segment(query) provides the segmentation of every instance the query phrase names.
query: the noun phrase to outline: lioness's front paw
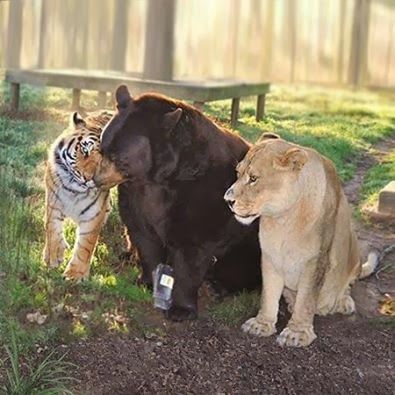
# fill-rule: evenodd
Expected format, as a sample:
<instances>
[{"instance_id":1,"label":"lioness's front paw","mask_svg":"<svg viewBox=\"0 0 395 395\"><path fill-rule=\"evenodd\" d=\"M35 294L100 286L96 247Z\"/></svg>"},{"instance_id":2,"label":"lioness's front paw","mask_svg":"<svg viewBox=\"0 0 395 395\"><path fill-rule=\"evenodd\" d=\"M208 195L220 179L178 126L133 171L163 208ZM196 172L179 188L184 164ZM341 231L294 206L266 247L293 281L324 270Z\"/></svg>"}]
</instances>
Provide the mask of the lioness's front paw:
<instances>
[{"instance_id":1,"label":"lioness's front paw","mask_svg":"<svg viewBox=\"0 0 395 395\"><path fill-rule=\"evenodd\" d=\"M69 262L63 274L63 277L68 280L72 280L79 281L83 280L88 279L89 275L89 265L75 264L71 262Z\"/></svg>"},{"instance_id":2,"label":"lioness's front paw","mask_svg":"<svg viewBox=\"0 0 395 395\"><path fill-rule=\"evenodd\" d=\"M285 346L283 345L294 347L305 347L312 343L317 337L314 331L313 326L308 326L310 327L300 329L287 327L283 330L277 338L277 343L281 346Z\"/></svg>"},{"instance_id":3,"label":"lioness's front paw","mask_svg":"<svg viewBox=\"0 0 395 395\"><path fill-rule=\"evenodd\" d=\"M257 317L253 317L245 322L241 327L244 332L259 336L264 336L266 337L271 335L275 333L276 329L275 327L275 323L264 321L260 321Z\"/></svg>"}]
</instances>

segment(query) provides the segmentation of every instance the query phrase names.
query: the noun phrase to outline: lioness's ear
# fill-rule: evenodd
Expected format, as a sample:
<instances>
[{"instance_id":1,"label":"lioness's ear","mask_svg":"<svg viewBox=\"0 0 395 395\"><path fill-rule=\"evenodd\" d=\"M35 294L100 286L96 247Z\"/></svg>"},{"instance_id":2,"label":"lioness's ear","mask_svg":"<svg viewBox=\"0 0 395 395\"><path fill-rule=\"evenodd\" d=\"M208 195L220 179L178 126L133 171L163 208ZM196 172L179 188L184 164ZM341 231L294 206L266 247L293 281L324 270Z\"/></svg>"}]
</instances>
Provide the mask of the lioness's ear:
<instances>
[{"instance_id":1,"label":"lioness's ear","mask_svg":"<svg viewBox=\"0 0 395 395\"><path fill-rule=\"evenodd\" d=\"M70 126L78 129L86 126L86 123L82 117L78 112L74 112L71 117L70 124Z\"/></svg>"},{"instance_id":2,"label":"lioness's ear","mask_svg":"<svg viewBox=\"0 0 395 395\"><path fill-rule=\"evenodd\" d=\"M128 106L132 100L132 98L126 85L120 85L116 90L115 95L116 103L117 107L119 110L128 107Z\"/></svg>"},{"instance_id":3,"label":"lioness's ear","mask_svg":"<svg viewBox=\"0 0 395 395\"><path fill-rule=\"evenodd\" d=\"M177 108L177 109L171 112L166 113L163 118L163 125L165 129L169 132L173 130L178 123L181 117L183 112L181 108Z\"/></svg>"},{"instance_id":4,"label":"lioness's ear","mask_svg":"<svg viewBox=\"0 0 395 395\"><path fill-rule=\"evenodd\" d=\"M285 154L279 156L274 159L273 164L273 168L280 170L297 170L297 171L301 170L307 161L308 157L306 151L296 147L286 150Z\"/></svg>"},{"instance_id":5,"label":"lioness's ear","mask_svg":"<svg viewBox=\"0 0 395 395\"><path fill-rule=\"evenodd\" d=\"M261 134L261 135L257 141L257 143L259 143L263 142L267 140L276 139L280 139L280 136L272 132L265 132Z\"/></svg>"}]
</instances>

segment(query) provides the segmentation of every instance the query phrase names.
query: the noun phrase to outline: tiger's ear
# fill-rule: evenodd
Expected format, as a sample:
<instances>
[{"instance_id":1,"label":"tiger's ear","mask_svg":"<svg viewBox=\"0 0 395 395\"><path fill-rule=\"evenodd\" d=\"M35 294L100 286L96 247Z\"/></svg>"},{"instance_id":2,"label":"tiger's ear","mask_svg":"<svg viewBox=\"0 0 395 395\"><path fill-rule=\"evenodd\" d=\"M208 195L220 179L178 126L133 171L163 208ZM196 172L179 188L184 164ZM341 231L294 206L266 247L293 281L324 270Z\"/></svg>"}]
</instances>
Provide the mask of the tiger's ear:
<instances>
[{"instance_id":1,"label":"tiger's ear","mask_svg":"<svg viewBox=\"0 0 395 395\"><path fill-rule=\"evenodd\" d=\"M81 128L86 126L86 122L78 112L74 112L71 117L70 126L77 129Z\"/></svg>"}]
</instances>

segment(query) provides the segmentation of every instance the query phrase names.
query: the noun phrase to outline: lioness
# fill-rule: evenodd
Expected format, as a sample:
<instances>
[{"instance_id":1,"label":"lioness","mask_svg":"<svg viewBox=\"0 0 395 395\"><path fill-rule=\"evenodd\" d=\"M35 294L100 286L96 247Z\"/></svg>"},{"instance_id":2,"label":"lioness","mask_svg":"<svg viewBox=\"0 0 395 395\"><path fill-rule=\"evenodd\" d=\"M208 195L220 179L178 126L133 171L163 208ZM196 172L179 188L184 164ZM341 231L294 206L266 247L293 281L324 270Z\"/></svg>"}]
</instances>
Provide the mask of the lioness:
<instances>
[{"instance_id":1,"label":"lioness","mask_svg":"<svg viewBox=\"0 0 395 395\"><path fill-rule=\"evenodd\" d=\"M376 254L370 254L367 264L361 265L356 237L351 227L350 210L332 162L314 150L286 142L274 134L264 134L258 144L251 149L237 167L238 179L226 192L224 197L238 221L247 225L260 216L259 238L262 254L261 260L263 280L261 307L257 316L246 321L242 327L243 331L262 336L272 335L275 331L280 296L284 295L292 316L287 326L276 339L280 345L297 346L308 346L316 337L313 327L314 314L324 315L335 313L350 314L355 311L355 304L350 295L350 285L356 278L366 276L372 273L378 261Z\"/></svg>"}]
</instances>

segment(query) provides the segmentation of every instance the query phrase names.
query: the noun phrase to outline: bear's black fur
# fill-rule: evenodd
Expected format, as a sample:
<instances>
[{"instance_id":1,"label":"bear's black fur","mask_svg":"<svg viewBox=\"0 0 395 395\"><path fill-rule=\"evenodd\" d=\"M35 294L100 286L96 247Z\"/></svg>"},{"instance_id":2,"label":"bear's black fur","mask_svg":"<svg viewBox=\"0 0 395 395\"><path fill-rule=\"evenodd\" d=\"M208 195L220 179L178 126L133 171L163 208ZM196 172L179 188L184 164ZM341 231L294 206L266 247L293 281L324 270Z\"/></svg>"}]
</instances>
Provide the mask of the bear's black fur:
<instances>
[{"instance_id":1,"label":"bear's black fur","mask_svg":"<svg viewBox=\"0 0 395 395\"><path fill-rule=\"evenodd\" d=\"M128 180L119 186L119 202L120 214L138 251L142 268L142 282L152 284L152 272L159 263L166 263L174 267L173 305L167 313L168 318L178 321L196 318L198 289L207 276L230 291L256 288L260 283L260 251L258 239L258 223L246 227L238 223L222 198L227 189L236 179L235 167L249 149L248 143L236 134L219 127L199 111L185 103L155 94L145 94L133 100L125 86L120 86L116 92L117 112L103 132L101 144L102 154L113 162L118 170Z\"/></svg>"}]
</instances>

